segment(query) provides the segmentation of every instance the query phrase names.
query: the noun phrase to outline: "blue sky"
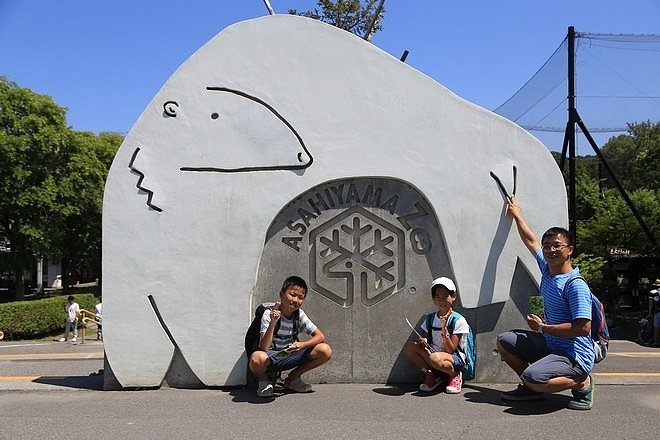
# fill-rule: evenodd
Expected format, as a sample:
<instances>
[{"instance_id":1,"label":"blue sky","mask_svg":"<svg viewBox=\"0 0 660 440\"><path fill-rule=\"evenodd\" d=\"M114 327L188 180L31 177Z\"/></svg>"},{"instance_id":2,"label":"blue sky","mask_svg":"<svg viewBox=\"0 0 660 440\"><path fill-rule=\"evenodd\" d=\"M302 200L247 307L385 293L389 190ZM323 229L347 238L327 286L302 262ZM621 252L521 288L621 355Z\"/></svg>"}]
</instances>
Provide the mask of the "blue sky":
<instances>
[{"instance_id":1,"label":"blue sky","mask_svg":"<svg viewBox=\"0 0 660 440\"><path fill-rule=\"evenodd\" d=\"M262 0L111 0L0 0L0 75L36 92L52 96L56 103L68 108L67 121L72 128L83 131L127 133L151 99L177 68L201 46L224 28L234 23L269 14ZM660 0L625 2L618 0L471 0L450 2L439 0L385 0L384 30L376 35L372 43L398 58L405 50L411 51L406 62L464 98L488 109L494 109L512 95L537 71L563 40L570 25L580 32L660 34ZM304 10L315 8L316 0L296 1L270 0L276 13L286 13L289 8Z\"/></svg>"}]
</instances>

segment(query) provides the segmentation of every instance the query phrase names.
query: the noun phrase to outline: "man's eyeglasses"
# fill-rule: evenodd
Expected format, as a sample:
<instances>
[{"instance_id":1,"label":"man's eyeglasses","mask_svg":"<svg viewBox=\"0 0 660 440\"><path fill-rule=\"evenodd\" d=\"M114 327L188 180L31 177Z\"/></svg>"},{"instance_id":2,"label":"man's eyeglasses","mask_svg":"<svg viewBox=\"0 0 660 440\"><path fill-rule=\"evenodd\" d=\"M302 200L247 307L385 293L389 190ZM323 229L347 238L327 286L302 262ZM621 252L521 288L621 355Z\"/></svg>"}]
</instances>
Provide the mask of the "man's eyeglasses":
<instances>
[{"instance_id":1,"label":"man's eyeglasses","mask_svg":"<svg viewBox=\"0 0 660 440\"><path fill-rule=\"evenodd\" d=\"M559 250L560 250L565 247L569 247L569 245L565 244L555 244L551 245L542 245L542 250L544 251L548 251L553 252Z\"/></svg>"}]
</instances>

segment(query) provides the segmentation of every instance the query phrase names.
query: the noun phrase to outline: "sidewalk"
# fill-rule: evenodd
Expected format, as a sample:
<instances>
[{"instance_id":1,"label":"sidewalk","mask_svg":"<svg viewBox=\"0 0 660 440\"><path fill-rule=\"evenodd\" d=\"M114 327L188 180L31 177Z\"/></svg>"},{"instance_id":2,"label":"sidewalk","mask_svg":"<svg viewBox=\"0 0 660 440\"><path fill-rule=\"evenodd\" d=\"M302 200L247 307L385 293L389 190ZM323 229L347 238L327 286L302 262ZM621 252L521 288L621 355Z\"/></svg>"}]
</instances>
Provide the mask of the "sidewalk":
<instances>
[{"instance_id":1,"label":"sidewalk","mask_svg":"<svg viewBox=\"0 0 660 440\"><path fill-rule=\"evenodd\" d=\"M59 387L102 390L103 354L103 344L99 341L87 339L82 343L63 343L51 341L32 342L26 341L18 342L0 341L0 390L18 390L55 389ZM596 384L607 385L660 385L660 348L645 347L629 341L621 340L611 340L607 358L595 367L593 374ZM473 386L498 385L469 382ZM512 386L504 384L504 388Z\"/></svg>"},{"instance_id":2,"label":"sidewalk","mask_svg":"<svg viewBox=\"0 0 660 440\"><path fill-rule=\"evenodd\" d=\"M63 439L88 434L96 439L194 438L199 439L374 439L450 438L471 439L547 439L568 438L572 440L602 438L648 439L657 437L660 414L660 350L641 346L627 341L612 341L609 355L595 370L595 405L591 411L575 411L565 408L571 393L566 392L550 395L538 402L503 402L499 392L513 388L514 384L487 384L468 382L459 395L418 393L415 386L389 386L381 384L314 384L314 392L307 394L284 393L268 399L256 398L254 387L189 390L169 388L135 391L102 391L102 375L97 374L103 366L103 344L94 340L79 344L51 342L16 343L0 342L0 439Z\"/></svg>"}]
</instances>

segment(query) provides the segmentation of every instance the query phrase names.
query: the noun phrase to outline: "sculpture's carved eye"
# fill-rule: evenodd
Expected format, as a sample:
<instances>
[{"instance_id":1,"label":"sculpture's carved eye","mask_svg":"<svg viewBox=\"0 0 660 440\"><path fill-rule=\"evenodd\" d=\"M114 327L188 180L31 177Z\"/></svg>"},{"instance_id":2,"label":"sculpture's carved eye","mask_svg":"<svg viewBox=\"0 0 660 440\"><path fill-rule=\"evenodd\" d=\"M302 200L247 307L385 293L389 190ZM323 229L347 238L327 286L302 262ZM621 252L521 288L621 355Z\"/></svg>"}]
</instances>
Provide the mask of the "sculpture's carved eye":
<instances>
[{"instance_id":1,"label":"sculpture's carved eye","mask_svg":"<svg viewBox=\"0 0 660 440\"><path fill-rule=\"evenodd\" d=\"M176 117L177 115L178 103L175 101L168 101L163 104L163 110L165 115L171 117Z\"/></svg>"}]
</instances>

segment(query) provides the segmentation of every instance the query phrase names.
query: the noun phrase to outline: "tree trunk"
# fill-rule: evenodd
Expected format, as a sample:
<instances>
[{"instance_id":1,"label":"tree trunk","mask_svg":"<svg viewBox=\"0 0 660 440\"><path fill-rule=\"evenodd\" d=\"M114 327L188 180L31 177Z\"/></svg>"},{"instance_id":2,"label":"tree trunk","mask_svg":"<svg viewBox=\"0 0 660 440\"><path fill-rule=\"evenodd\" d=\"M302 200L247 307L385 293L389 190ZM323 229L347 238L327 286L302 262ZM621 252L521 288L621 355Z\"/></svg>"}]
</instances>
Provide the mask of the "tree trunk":
<instances>
[{"instance_id":1,"label":"tree trunk","mask_svg":"<svg viewBox=\"0 0 660 440\"><path fill-rule=\"evenodd\" d=\"M24 278L24 272L22 267L15 267L14 270L15 292L15 300L23 300L25 292L24 285L25 287Z\"/></svg>"},{"instance_id":2,"label":"tree trunk","mask_svg":"<svg viewBox=\"0 0 660 440\"><path fill-rule=\"evenodd\" d=\"M68 294L71 290L69 286L73 284L71 281L71 275L69 272L69 268L71 267L70 260L66 252L64 252L60 262L62 278L62 283L63 291Z\"/></svg>"}]
</instances>

